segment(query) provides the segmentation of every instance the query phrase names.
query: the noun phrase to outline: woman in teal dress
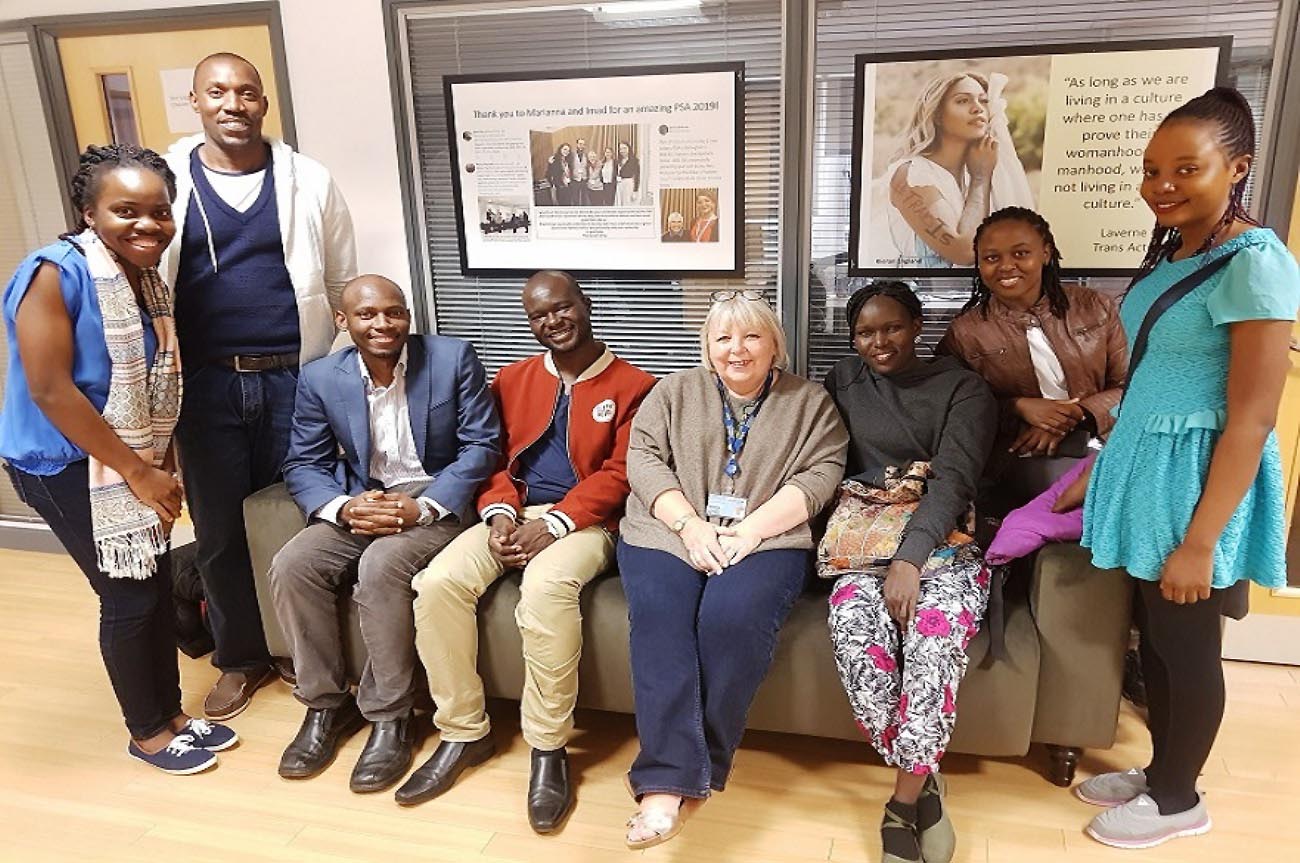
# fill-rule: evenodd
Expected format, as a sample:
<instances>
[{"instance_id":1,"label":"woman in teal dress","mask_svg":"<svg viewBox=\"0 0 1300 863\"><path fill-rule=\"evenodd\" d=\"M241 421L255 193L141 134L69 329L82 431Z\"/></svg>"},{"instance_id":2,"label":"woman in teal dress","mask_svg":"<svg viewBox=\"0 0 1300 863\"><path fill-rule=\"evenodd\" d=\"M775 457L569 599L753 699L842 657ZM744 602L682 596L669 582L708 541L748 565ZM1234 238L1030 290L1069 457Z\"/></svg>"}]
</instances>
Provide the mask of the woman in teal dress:
<instances>
[{"instance_id":1,"label":"woman in teal dress","mask_svg":"<svg viewBox=\"0 0 1300 863\"><path fill-rule=\"evenodd\" d=\"M1096 566L1125 568L1137 581L1137 616L1154 754L1147 768L1095 776L1075 788L1080 799L1106 808L1086 829L1094 839L1115 847L1142 848L1209 831L1211 822L1195 783L1213 745L1224 711L1220 618L1225 589L1246 578L1269 588L1285 583L1284 488L1274 424L1287 370L1290 331L1300 299L1300 269L1278 237L1249 218L1241 201L1255 150L1253 116L1244 98L1235 90L1217 87L1170 113L1145 148L1141 194L1158 221L1149 251L1120 311L1131 349L1149 309L1172 285L1225 257L1232 258L1167 309L1150 330L1146 353L1130 370L1129 385L1108 442L1092 470L1063 495L1058 510L1076 506L1086 490L1082 544L1091 549Z\"/></svg>"},{"instance_id":2,"label":"woman in teal dress","mask_svg":"<svg viewBox=\"0 0 1300 863\"><path fill-rule=\"evenodd\" d=\"M1254 226L1201 255L1163 261L1132 288L1121 309L1121 320L1129 336L1136 334L1148 309L1168 287L1222 256L1231 255L1233 260L1167 311L1152 330L1141 369L1131 380L1122 404L1122 417L1095 468L1085 506L1083 544L1091 549L1096 567L1125 567L1133 577L1158 583L1167 558L1182 544L1199 506L1213 459L1228 421L1231 324L1255 320L1292 321L1300 298L1296 261L1271 229ZM1269 431L1253 479L1213 545L1211 589L1224 589L1245 578L1268 588L1285 587L1284 483L1277 438Z\"/></svg>"}]
</instances>

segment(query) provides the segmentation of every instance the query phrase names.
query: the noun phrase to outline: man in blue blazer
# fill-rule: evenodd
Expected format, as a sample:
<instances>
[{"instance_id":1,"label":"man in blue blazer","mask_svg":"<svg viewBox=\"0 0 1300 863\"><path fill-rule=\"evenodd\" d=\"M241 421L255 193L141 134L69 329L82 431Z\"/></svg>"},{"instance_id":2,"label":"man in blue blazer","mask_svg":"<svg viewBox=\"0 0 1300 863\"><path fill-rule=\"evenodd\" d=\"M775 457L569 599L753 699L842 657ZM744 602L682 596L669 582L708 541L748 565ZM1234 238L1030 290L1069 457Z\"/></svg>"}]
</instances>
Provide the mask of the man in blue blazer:
<instances>
[{"instance_id":1,"label":"man in blue blazer","mask_svg":"<svg viewBox=\"0 0 1300 863\"><path fill-rule=\"evenodd\" d=\"M350 786L356 792L380 791L402 778L414 757L411 718L416 664L411 579L445 545L474 520L474 493L498 463L500 426L484 370L470 343L441 336L409 336L410 316L402 290L385 278L365 274L348 283L342 294L338 326L349 331L355 346L305 365L298 382L293 425L284 471L286 485L310 523L273 558L269 580L276 613L291 643L297 678L295 696L309 708L301 728L280 761L279 775L292 779L312 777L329 765L342 742L369 721L371 733L352 774ZM337 601L356 575L355 599L368 659L354 700L345 673Z\"/></svg>"}]
</instances>

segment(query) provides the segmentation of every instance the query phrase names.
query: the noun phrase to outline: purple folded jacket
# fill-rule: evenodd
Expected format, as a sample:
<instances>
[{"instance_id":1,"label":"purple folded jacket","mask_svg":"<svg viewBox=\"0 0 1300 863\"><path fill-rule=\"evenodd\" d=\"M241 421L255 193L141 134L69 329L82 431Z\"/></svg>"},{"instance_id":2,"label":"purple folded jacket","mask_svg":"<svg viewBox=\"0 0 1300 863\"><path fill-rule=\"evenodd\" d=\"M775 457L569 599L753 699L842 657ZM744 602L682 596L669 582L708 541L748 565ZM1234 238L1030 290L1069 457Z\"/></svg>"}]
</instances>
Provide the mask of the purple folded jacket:
<instances>
[{"instance_id":1,"label":"purple folded jacket","mask_svg":"<svg viewBox=\"0 0 1300 863\"><path fill-rule=\"evenodd\" d=\"M985 554L986 563L991 566L1006 564L1013 560L1029 555L1049 542L1075 541L1081 537L1083 522L1083 508L1079 507L1064 513L1053 513L1052 507L1062 493L1095 460L1097 453L1092 452L1045 491L1026 504L1007 515Z\"/></svg>"}]
</instances>

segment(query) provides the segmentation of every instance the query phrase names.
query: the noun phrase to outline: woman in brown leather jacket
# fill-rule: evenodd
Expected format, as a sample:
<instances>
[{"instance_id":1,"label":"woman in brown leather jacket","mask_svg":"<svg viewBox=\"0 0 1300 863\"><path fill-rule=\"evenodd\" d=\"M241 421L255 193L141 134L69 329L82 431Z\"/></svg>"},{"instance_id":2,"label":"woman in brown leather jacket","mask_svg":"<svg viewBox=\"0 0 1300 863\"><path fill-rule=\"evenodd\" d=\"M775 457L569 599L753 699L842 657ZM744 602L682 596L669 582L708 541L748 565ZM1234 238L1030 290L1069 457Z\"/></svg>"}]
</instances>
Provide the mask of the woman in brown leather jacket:
<instances>
[{"instance_id":1,"label":"woman in brown leather jacket","mask_svg":"<svg viewBox=\"0 0 1300 863\"><path fill-rule=\"evenodd\" d=\"M953 354L986 379L1000 404L999 444L990 463L990 474L1005 473L1010 463L1006 456L1080 455L1088 437L1105 438L1115 420L1109 412L1119 401L1127 371L1127 346L1114 300L1088 288L1060 283L1060 256L1047 221L1035 211L1011 206L989 215L977 230L974 242L978 270L970 300L937 347L940 354ZM1036 466L1031 472L1041 475L1021 491L1038 493L1074 462Z\"/></svg>"}]
</instances>

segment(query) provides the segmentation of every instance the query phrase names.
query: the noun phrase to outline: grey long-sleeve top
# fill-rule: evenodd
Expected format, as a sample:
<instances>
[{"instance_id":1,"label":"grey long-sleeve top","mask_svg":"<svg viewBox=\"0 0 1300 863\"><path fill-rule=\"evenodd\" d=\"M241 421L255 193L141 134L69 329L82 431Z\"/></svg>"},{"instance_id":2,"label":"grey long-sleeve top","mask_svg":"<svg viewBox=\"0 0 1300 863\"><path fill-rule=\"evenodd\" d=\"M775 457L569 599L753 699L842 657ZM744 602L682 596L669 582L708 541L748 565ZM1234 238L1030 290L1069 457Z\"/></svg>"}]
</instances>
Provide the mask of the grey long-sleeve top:
<instances>
[{"instance_id":1,"label":"grey long-sleeve top","mask_svg":"<svg viewBox=\"0 0 1300 863\"><path fill-rule=\"evenodd\" d=\"M713 373L709 369L697 368L666 376L647 396L633 421L626 465L631 492L620 530L623 539L632 545L664 551L688 560L681 539L650 513L654 502L664 492L679 489L702 517L710 492L723 492L727 454L721 402ZM830 502L843 475L848 435L831 399L815 384L790 373L780 373L752 425L740 459L734 494L746 498L751 513L787 484L802 490L810 519ZM786 532L763 541L758 550L813 547L811 529L806 521Z\"/></svg>"},{"instance_id":2,"label":"grey long-sleeve top","mask_svg":"<svg viewBox=\"0 0 1300 863\"><path fill-rule=\"evenodd\" d=\"M984 380L951 357L919 362L911 368L887 377L874 373L859 356L849 356L837 362L824 381L850 432L846 477L879 486L886 466L904 467L912 461L930 461L933 474L921 503L909 521L896 556L921 567L933 550L945 541L975 497L978 483L998 430L998 404Z\"/></svg>"}]
</instances>

